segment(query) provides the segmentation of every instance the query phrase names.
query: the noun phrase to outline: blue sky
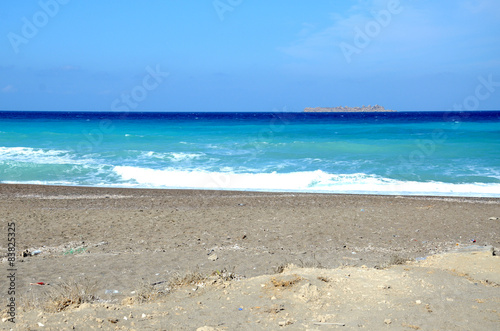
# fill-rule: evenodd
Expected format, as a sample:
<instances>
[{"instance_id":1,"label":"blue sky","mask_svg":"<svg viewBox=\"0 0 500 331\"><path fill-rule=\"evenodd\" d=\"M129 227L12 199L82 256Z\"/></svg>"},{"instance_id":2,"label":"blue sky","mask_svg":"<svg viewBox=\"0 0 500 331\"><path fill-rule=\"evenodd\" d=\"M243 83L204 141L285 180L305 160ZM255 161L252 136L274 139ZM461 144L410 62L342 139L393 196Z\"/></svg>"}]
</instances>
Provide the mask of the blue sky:
<instances>
[{"instance_id":1,"label":"blue sky","mask_svg":"<svg viewBox=\"0 0 500 331\"><path fill-rule=\"evenodd\" d=\"M375 104L398 110L500 109L500 0L446 0L442 1L412 0L307 1L287 0L266 1L234 0L155 0L145 1L49 0L33 1L3 0L0 4L0 110L61 110L206 111L302 111L304 107Z\"/></svg>"}]
</instances>

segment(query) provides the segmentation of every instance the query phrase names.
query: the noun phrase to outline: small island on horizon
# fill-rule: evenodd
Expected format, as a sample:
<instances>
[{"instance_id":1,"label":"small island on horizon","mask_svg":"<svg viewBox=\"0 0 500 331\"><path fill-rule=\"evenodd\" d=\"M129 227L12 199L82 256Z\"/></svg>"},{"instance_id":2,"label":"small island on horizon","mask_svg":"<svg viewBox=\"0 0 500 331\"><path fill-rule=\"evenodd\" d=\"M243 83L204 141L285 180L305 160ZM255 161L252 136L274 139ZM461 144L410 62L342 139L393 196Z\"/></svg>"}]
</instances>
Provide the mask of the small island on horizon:
<instances>
[{"instance_id":1,"label":"small island on horizon","mask_svg":"<svg viewBox=\"0 0 500 331\"><path fill-rule=\"evenodd\" d=\"M383 106L377 105L372 106L370 105L366 106L364 105L361 107L346 107L348 106L341 107L343 106L335 107L318 107L314 108L310 107L306 107L303 112L397 112L394 110L386 110Z\"/></svg>"}]
</instances>

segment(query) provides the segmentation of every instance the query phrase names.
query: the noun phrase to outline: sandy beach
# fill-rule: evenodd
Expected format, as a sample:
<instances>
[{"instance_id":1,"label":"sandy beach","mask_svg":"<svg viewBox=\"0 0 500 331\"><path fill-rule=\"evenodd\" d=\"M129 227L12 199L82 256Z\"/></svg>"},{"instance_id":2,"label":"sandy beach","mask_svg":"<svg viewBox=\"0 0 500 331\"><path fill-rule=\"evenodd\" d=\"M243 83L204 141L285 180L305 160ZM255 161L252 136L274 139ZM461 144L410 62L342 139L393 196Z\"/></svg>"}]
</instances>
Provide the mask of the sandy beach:
<instances>
[{"instance_id":1,"label":"sandy beach","mask_svg":"<svg viewBox=\"0 0 500 331\"><path fill-rule=\"evenodd\" d=\"M500 325L500 261L493 251L500 246L500 199L490 198L415 197L215 191L122 189L1 184L0 191L2 278L8 276L7 241L8 223L15 223L16 253L16 327L23 329L136 329L195 330L204 326L205 330L268 329L326 329L339 328L451 330L492 330ZM59 309L47 308L50 292L69 284L93 284L90 303L71 304ZM193 281L173 286L172 279L195 274L199 277ZM8 283L1 282L2 307L8 303ZM4 308L2 329L13 327ZM146 286L149 295L139 296ZM40 282L51 285L31 285Z\"/></svg>"}]
</instances>

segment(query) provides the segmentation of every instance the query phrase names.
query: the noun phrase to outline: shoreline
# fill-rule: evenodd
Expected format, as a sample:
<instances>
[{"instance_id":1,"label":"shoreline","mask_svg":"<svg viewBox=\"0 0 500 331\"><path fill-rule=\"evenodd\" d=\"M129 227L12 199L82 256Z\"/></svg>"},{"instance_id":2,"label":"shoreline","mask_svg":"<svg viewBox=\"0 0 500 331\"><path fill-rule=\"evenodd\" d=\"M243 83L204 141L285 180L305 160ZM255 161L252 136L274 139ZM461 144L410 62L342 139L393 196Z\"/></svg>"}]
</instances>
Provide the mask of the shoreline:
<instances>
[{"instance_id":1,"label":"shoreline","mask_svg":"<svg viewBox=\"0 0 500 331\"><path fill-rule=\"evenodd\" d=\"M289 191L248 190L228 189L203 189L195 188L191 189L187 188L155 188L123 187L93 186L67 185L33 184L15 183L0 183L0 196L4 190L2 187L13 187L10 189L5 189L5 191L20 190L31 190L44 191L43 188L52 188L56 191L69 193L74 190L109 190L137 192L150 193L159 191L172 192L177 193L186 192L224 192L227 194L256 194L287 195L296 196L303 195L322 195L341 196L364 197L380 197L393 198L438 199L496 200L500 201L500 197L480 196L444 195L420 194L394 194L372 193L347 193L325 192Z\"/></svg>"}]
</instances>

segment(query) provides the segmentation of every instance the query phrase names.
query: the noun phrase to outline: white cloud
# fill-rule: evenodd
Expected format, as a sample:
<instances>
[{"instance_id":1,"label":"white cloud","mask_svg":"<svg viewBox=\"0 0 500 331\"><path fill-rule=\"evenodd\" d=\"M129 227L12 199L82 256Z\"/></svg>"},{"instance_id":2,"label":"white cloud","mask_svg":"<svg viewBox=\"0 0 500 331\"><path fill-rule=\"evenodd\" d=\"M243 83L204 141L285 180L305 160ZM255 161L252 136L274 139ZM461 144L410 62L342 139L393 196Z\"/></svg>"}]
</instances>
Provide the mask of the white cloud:
<instances>
[{"instance_id":1,"label":"white cloud","mask_svg":"<svg viewBox=\"0 0 500 331\"><path fill-rule=\"evenodd\" d=\"M397 5L398 13L390 13L394 7L389 8L388 3L400 3L400 1L375 0L369 1L358 0L356 4L352 6L343 14L337 13L332 13L329 15L333 23L319 30L312 29L313 24L307 23L303 24L304 28L299 33L299 38L288 46L279 49L289 55L300 58L309 59L324 56L330 56L340 52L339 44L343 42L352 43L356 33L357 28L362 30L371 22L377 22L378 14L382 11L389 13L389 17L381 18L386 20L381 30L389 30L399 12L405 6Z\"/></svg>"},{"instance_id":2,"label":"white cloud","mask_svg":"<svg viewBox=\"0 0 500 331\"><path fill-rule=\"evenodd\" d=\"M492 47L497 48L480 41L493 39L498 40L474 14L466 11L468 5L477 13L499 9L495 11L500 14L500 1L486 0L469 0L457 2L452 5L428 1L399 1L401 10L389 11L391 0L380 0L366 1L359 0L345 12L330 14L330 25L314 30L303 29L296 40L279 50L290 56L290 60L299 62L303 66L334 72L351 72L353 66L374 72L384 70L394 71L409 70L449 71L462 70L471 64L472 60L484 53L488 57L493 56ZM350 61L346 61L345 48L340 48L341 44L355 46L356 52L351 54ZM363 44L359 34L369 35L368 41ZM389 19L376 14L391 11ZM486 16L483 12L480 17ZM370 31L370 27L375 29Z\"/></svg>"},{"instance_id":3,"label":"white cloud","mask_svg":"<svg viewBox=\"0 0 500 331\"><path fill-rule=\"evenodd\" d=\"M17 91L17 89L12 85L8 85L4 87L0 90L4 93L13 93Z\"/></svg>"},{"instance_id":4,"label":"white cloud","mask_svg":"<svg viewBox=\"0 0 500 331\"><path fill-rule=\"evenodd\" d=\"M500 1L496 0L467 0L462 2L461 6L467 13L480 14L493 15L500 18Z\"/></svg>"}]
</instances>

